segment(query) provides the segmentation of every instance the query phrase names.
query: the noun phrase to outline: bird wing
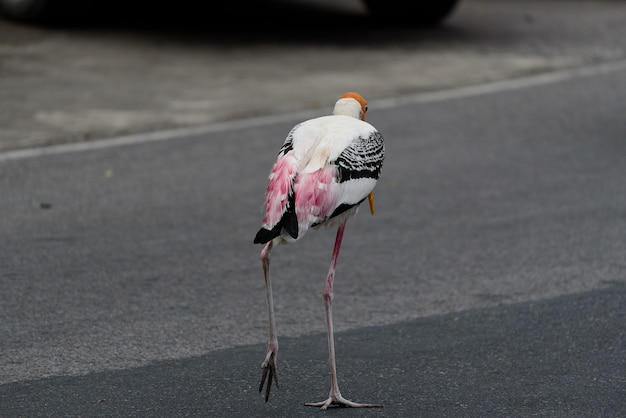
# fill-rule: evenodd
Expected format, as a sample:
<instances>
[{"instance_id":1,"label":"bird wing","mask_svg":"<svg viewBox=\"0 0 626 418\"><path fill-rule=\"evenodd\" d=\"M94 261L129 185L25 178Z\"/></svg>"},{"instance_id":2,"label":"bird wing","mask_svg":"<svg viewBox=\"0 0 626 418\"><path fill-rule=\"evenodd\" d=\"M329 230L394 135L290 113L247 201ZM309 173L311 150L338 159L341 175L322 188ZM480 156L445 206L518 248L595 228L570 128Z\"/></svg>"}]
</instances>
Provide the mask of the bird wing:
<instances>
[{"instance_id":1,"label":"bird wing","mask_svg":"<svg viewBox=\"0 0 626 418\"><path fill-rule=\"evenodd\" d=\"M379 178L383 163L385 150L383 137L377 130L372 129L367 136L363 135L357 137L340 153L336 160L330 162L337 168L337 183L335 187L338 193L337 205L326 219L330 219L339 215L364 201L374 188Z\"/></svg>"},{"instance_id":2,"label":"bird wing","mask_svg":"<svg viewBox=\"0 0 626 418\"><path fill-rule=\"evenodd\" d=\"M357 138L347 147L343 150L337 158L334 163L339 169L339 182L343 183L364 178L369 179L378 180L384 160L384 143L382 135L375 129L367 137L361 136Z\"/></svg>"}]
</instances>

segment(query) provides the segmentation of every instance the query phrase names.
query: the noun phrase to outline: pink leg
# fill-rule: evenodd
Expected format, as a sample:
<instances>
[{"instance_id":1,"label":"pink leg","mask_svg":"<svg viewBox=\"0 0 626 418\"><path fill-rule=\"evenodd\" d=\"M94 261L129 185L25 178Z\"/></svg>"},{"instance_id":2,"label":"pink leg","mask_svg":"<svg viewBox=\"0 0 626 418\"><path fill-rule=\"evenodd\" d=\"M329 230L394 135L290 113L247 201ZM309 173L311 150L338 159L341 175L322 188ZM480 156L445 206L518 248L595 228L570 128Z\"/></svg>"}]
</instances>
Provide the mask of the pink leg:
<instances>
[{"instance_id":1,"label":"pink leg","mask_svg":"<svg viewBox=\"0 0 626 418\"><path fill-rule=\"evenodd\" d=\"M329 270L323 293L326 317L327 332L328 336L329 360L331 379L331 385L329 397L326 401L304 404L307 406L312 406L321 407L321 409L326 409L330 406L365 408L381 407L377 404L366 404L356 403L343 398L339 390L336 368L335 350L334 341L334 329L332 315L333 288L336 265L345 228L346 220L338 228Z\"/></svg>"},{"instance_id":2,"label":"pink leg","mask_svg":"<svg viewBox=\"0 0 626 418\"><path fill-rule=\"evenodd\" d=\"M261 382L259 386L259 392L262 392L264 384L267 382L265 394L265 401L268 401L271 388L273 381L278 388L278 382L276 370L276 358L278 350L278 343L275 326L274 309L272 290L269 273L269 268L270 260L269 256L273 245L271 240L265 246L261 252L261 260L263 269L266 288L268 310L269 314L269 338L267 354L262 364L263 373Z\"/></svg>"}]
</instances>

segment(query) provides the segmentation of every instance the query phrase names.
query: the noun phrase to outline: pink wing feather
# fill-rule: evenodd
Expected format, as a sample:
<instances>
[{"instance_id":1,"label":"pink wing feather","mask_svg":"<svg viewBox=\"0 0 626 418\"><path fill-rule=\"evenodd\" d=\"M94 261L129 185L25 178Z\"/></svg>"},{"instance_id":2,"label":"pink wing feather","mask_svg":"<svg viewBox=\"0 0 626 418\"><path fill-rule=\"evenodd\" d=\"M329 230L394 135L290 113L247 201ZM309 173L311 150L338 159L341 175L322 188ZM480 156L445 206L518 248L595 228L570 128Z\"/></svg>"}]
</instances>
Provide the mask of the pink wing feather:
<instances>
[{"instance_id":1,"label":"pink wing feather","mask_svg":"<svg viewBox=\"0 0 626 418\"><path fill-rule=\"evenodd\" d=\"M337 196L332 186L337 174L337 170L335 166L328 166L310 173L301 174L296 178L295 189L295 209L298 222L299 238L307 231L309 227L321 221L330 216L336 205L337 201Z\"/></svg>"},{"instance_id":2,"label":"pink wing feather","mask_svg":"<svg viewBox=\"0 0 626 418\"><path fill-rule=\"evenodd\" d=\"M294 192L292 189L297 172L299 163L291 151L279 157L276 162L269 177L268 187L267 185L265 204L266 212L263 221L263 227L271 230L281 219L284 213L287 211L289 203L289 195Z\"/></svg>"}]
</instances>

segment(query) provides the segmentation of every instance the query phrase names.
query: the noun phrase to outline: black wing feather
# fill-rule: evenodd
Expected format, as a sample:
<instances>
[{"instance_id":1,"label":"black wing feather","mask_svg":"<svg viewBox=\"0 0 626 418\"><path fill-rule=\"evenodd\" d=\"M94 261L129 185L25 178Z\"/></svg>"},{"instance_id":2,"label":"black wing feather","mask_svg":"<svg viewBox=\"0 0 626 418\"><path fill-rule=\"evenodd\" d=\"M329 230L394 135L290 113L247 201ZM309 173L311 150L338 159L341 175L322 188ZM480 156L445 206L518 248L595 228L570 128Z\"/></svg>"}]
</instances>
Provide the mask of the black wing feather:
<instances>
[{"instance_id":1,"label":"black wing feather","mask_svg":"<svg viewBox=\"0 0 626 418\"><path fill-rule=\"evenodd\" d=\"M374 131L366 138L360 138L344 150L335 161L339 171L339 182L345 182L353 179L364 178L369 178L378 179L380 174L384 158L384 143L382 135L378 131Z\"/></svg>"}]
</instances>

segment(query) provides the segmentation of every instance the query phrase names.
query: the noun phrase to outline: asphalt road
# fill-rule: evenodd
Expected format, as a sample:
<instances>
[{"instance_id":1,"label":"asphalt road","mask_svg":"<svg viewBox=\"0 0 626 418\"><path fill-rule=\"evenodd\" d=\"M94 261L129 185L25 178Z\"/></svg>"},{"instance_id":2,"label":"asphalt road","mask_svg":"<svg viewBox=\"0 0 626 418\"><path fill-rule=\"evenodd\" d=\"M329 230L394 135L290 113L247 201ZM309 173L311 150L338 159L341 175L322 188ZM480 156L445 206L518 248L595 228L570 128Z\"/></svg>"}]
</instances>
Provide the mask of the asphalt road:
<instances>
[{"instance_id":1,"label":"asphalt road","mask_svg":"<svg viewBox=\"0 0 626 418\"><path fill-rule=\"evenodd\" d=\"M362 212L348 224L336 278L335 314L339 371L344 395L357 401L384 403L384 410L340 413L403 416L621 416L625 412L624 274L626 265L626 142L626 63L617 63L473 88L371 102L369 119L386 137L387 157L377 192L377 215ZM0 257L1 354L0 414L9 416L110 415L149 416L217 415L294 416L318 413L300 405L325 397L328 386L321 291L334 233L320 231L294 246L279 248L272 254L279 335L281 387L265 405L255 391L265 350L266 312L258 246L250 243L261 219L260 205L268 171L287 131L303 114L259 123L255 120L224 124L171 139L144 136L92 143L93 150L74 145L0 155Z\"/></svg>"},{"instance_id":2,"label":"asphalt road","mask_svg":"<svg viewBox=\"0 0 626 418\"><path fill-rule=\"evenodd\" d=\"M160 362L135 369L108 371L75 377L55 377L0 386L1 412L6 417L72 416L159 417L305 417L333 416L358 417L622 417L626 409L624 335L626 287L623 283L606 289L541 301L425 318L389 326L364 328L338 334L339 376L343 394L357 401L382 403L382 409L321 411L302 405L306 402L322 400L328 393L325 334L281 339L280 386L266 405L256 391L261 369L256 367L265 350L261 344L216 351L196 357Z\"/></svg>"}]
</instances>

